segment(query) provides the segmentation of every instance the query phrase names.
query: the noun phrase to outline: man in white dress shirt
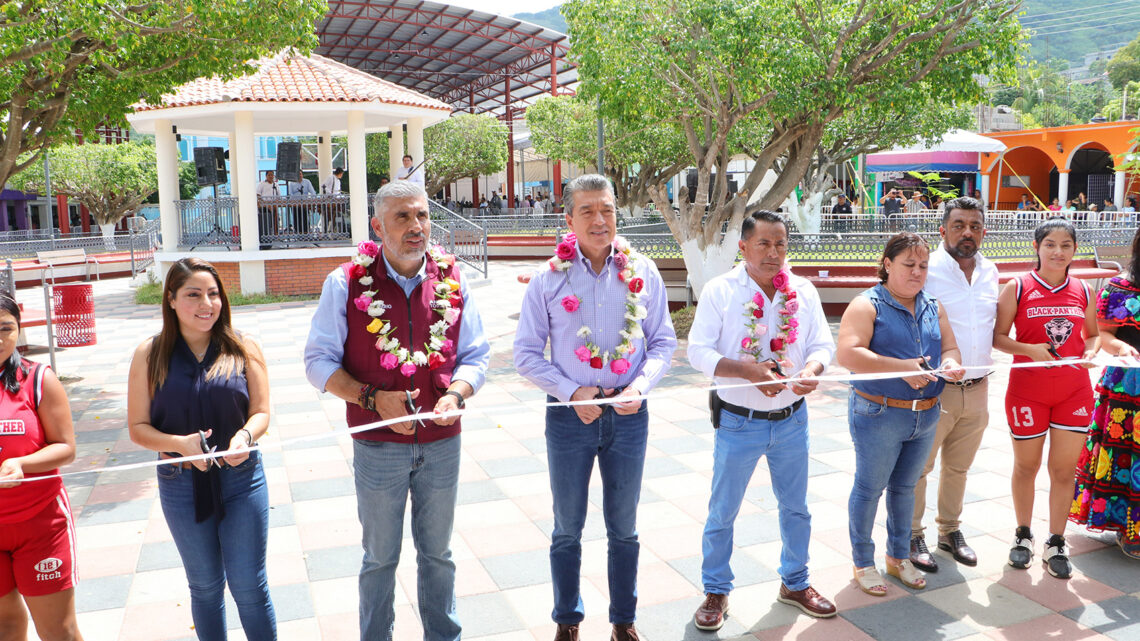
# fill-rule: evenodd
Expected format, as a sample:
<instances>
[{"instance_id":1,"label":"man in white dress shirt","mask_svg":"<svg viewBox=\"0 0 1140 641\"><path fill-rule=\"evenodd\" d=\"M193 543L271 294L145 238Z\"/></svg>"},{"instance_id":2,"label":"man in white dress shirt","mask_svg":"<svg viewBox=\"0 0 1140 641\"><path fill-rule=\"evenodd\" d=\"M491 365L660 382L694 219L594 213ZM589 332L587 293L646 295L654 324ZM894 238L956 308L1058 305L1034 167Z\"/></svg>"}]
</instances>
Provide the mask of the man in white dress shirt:
<instances>
[{"instance_id":1,"label":"man in white dress shirt","mask_svg":"<svg viewBox=\"0 0 1140 641\"><path fill-rule=\"evenodd\" d=\"M341 181L344 171L342 167L336 167L333 171L321 184L321 193L324 195L338 195L341 191Z\"/></svg>"},{"instance_id":2,"label":"man in white dress shirt","mask_svg":"<svg viewBox=\"0 0 1140 641\"><path fill-rule=\"evenodd\" d=\"M411 155L404 155L402 159L402 166L397 172L396 176L397 180L407 180L423 187L425 186L425 181L422 167L417 167L413 172L413 159Z\"/></svg>"},{"instance_id":3,"label":"man in white dress shirt","mask_svg":"<svg viewBox=\"0 0 1140 641\"><path fill-rule=\"evenodd\" d=\"M939 530L937 547L950 553L957 562L970 566L977 565L976 554L966 543L960 527L967 473L981 442L988 420L988 375L993 362L991 354L998 295L998 272L994 264L978 252L985 234L983 204L974 198L963 197L947 201L940 231L943 241L930 255L925 291L945 308L967 372L961 381L948 383L940 396L942 411L931 452L922 475L916 483L910 558L915 566L927 572L936 572L938 562L926 545L922 523L926 502L926 480L941 450L941 465L936 522Z\"/></svg>"},{"instance_id":4,"label":"man in white dress shirt","mask_svg":"<svg viewBox=\"0 0 1140 641\"><path fill-rule=\"evenodd\" d=\"M773 489L778 502L780 531L783 545L779 573L783 581L777 599L815 617L832 617L837 613L834 605L810 586L807 567L811 520L807 509L808 447L807 411L802 398L814 390L818 382L808 381L719 390L709 395L715 433L712 490L702 544L702 579L706 598L693 617L696 628L713 631L722 627L734 576L730 567L734 523L759 457L767 456ZM774 212L760 211L744 219L739 246L745 261L705 285L689 336L688 357L693 367L714 378L716 385L772 382L786 376L807 377L820 375L834 356L835 346L817 291L808 280L791 274L785 263L788 241L786 222Z\"/></svg>"}]
</instances>

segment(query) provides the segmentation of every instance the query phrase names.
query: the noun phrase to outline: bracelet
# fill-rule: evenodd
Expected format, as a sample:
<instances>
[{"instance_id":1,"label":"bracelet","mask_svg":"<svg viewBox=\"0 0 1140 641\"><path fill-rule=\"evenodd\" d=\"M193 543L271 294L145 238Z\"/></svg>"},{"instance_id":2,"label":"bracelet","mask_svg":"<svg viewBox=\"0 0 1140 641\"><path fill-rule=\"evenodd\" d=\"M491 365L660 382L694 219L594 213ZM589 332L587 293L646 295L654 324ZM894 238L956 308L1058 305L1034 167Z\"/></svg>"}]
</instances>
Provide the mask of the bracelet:
<instances>
[{"instance_id":1,"label":"bracelet","mask_svg":"<svg viewBox=\"0 0 1140 641\"><path fill-rule=\"evenodd\" d=\"M357 403L364 409L368 411L375 412L375 392L380 390L377 386L370 384L366 384L361 387L358 396Z\"/></svg>"},{"instance_id":2,"label":"bracelet","mask_svg":"<svg viewBox=\"0 0 1140 641\"><path fill-rule=\"evenodd\" d=\"M243 427L238 431L245 432L247 436L247 447L251 447L253 445L254 441L252 434L248 429Z\"/></svg>"},{"instance_id":3,"label":"bracelet","mask_svg":"<svg viewBox=\"0 0 1140 641\"><path fill-rule=\"evenodd\" d=\"M444 392L444 395L454 396L457 400L457 406L460 410L465 408L465 397L460 393L456 391L452 390L448 390Z\"/></svg>"}]
</instances>

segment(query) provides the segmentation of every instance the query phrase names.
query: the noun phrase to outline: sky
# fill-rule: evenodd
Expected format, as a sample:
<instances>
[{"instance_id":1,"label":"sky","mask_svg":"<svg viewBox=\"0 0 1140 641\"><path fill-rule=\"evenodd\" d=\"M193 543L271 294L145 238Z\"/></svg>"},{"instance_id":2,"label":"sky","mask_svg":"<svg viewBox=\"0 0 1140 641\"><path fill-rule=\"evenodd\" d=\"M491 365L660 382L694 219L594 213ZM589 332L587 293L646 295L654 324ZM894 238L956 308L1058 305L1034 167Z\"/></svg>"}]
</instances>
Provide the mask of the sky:
<instances>
[{"instance_id":1,"label":"sky","mask_svg":"<svg viewBox=\"0 0 1140 641\"><path fill-rule=\"evenodd\" d=\"M522 12L537 12L545 10L562 3L563 0L451 0L449 4L502 15L511 15Z\"/></svg>"}]
</instances>

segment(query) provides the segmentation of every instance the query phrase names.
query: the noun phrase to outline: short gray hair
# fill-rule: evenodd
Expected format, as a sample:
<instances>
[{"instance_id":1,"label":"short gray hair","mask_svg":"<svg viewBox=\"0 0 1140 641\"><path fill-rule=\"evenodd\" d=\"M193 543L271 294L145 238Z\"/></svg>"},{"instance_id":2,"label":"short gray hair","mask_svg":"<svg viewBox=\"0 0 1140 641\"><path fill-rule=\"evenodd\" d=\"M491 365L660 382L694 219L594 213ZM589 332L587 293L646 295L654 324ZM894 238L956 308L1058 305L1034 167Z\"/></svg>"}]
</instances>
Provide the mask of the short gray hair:
<instances>
[{"instance_id":1,"label":"short gray hair","mask_svg":"<svg viewBox=\"0 0 1140 641\"><path fill-rule=\"evenodd\" d=\"M613 198L614 194L613 189L609 181L606 177L599 174L583 174L572 180L567 184L563 191L563 202L566 213L573 215L574 197L578 192L584 192L607 191Z\"/></svg>"},{"instance_id":2,"label":"short gray hair","mask_svg":"<svg viewBox=\"0 0 1140 641\"><path fill-rule=\"evenodd\" d=\"M379 188L374 199L374 216L379 217L385 202L388 198L395 198L399 199L408 198L416 198L421 197L427 200L427 194L424 188L417 183L406 180L396 180L389 183Z\"/></svg>"}]
</instances>

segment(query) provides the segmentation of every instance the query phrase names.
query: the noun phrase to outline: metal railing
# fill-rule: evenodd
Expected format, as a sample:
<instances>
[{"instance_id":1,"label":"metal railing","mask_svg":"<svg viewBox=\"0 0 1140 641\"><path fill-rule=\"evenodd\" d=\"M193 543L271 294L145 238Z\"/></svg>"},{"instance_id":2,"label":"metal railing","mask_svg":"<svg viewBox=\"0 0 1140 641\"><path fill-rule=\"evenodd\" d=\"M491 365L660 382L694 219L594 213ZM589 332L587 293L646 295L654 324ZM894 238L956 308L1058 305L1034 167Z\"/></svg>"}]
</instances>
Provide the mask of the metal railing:
<instances>
[{"instance_id":1,"label":"metal railing","mask_svg":"<svg viewBox=\"0 0 1140 641\"><path fill-rule=\"evenodd\" d=\"M174 202L179 221L179 234L178 247L183 248L192 248L200 246L217 246L240 247L240 237L238 221L238 199L234 197L213 198L178 200Z\"/></svg>"},{"instance_id":2,"label":"metal railing","mask_svg":"<svg viewBox=\"0 0 1140 641\"><path fill-rule=\"evenodd\" d=\"M468 219L485 229L488 234L497 235L532 235L545 236L556 235L560 229L565 228L565 216L561 214L549 214L518 216L494 214L490 214L475 217Z\"/></svg>"},{"instance_id":3,"label":"metal railing","mask_svg":"<svg viewBox=\"0 0 1140 641\"><path fill-rule=\"evenodd\" d=\"M487 231L476 223L455 213L436 202L429 200L432 221L431 234L431 241L442 246L447 252L455 255L457 259L478 271L486 278L488 271Z\"/></svg>"},{"instance_id":4,"label":"metal railing","mask_svg":"<svg viewBox=\"0 0 1140 641\"><path fill-rule=\"evenodd\" d=\"M69 249L83 249L87 255L104 255L118 253L129 253L132 275L153 263L153 255L158 246L159 221L148 221L140 228L130 228L124 232L120 231L105 237L101 232L83 232L62 234L54 230L32 230L32 234L24 231L6 233L0 237L0 255L10 259L35 258L39 252ZM14 274L10 278L14 284ZM0 285L5 280L0 277Z\"/></svg>"},{"instance_id":5,"label":"metal railing","mask_svg":"<svg viewBox=\"0 0 1140 641\"><path fill-rule=\"evenodd\" d=\"M287 248L297 245L336 246L351 243L351 222L349 212L349 196L345 194L333 195L291 196L269 199L257 199L259 244L262 249ZM220 197L175 201L180 226L179 247L188 248L203 246L241 247L238 197Z\"/></svg>"},{"instance_id":6,"label":"metal railing","mask_svg":"<svg viewBox=\"0 0 1140 641\"><path fill-rule=\"evenodd\" d=\"M904 213L888 215L876 214L832 214L827 207L821 214L820 233L860 233L914 231L919 233L936 232L941 224L942 213L936 210L925 210L915 213ZM1072 212L993 210L985 213L985 223L988 231L1026 231L1034 229L1040 222L1059 215L1069 218L1078 229L1094 229L1117 228L1136 224L1136 214L1119 212ZM789 221L791 229L796 230L795 222Z\"/></svg>"}]
</instances>

